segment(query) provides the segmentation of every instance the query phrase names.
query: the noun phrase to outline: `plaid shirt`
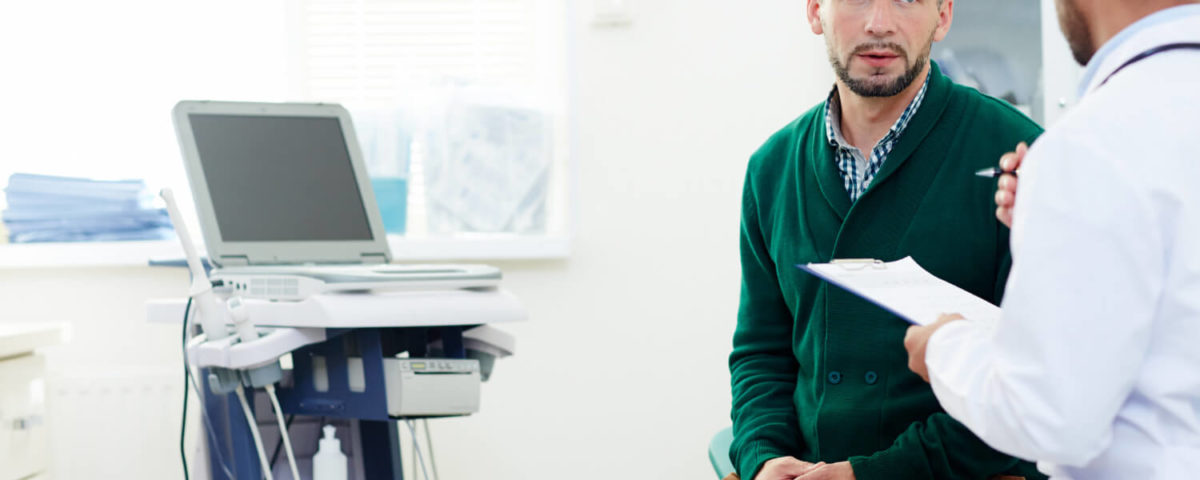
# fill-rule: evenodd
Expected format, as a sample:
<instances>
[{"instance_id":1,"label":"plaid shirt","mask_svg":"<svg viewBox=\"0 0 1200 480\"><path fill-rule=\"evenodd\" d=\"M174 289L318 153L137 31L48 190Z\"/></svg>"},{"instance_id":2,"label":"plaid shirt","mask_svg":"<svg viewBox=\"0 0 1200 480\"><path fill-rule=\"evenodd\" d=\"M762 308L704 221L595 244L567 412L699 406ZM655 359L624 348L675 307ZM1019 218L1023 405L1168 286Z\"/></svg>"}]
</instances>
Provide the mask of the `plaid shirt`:
<instances>
[{"instance_id":1,"label":"plaid shirt","mask_svg":"<svg viewBox=\"0 0 1200 480\"><path fill-rule=\"evenodd\" d=\"M846 189L853 203L864 193L909 122L919 108L925 95L929 81L928 74L920 90L886 134L872 150L869 163L863 156L862 152L844 139L840 129L841 106L836 87L832 91L826 103L825 115L826 129L829 144L837 149L835 157Z\"/></svg>"}]
</instances>

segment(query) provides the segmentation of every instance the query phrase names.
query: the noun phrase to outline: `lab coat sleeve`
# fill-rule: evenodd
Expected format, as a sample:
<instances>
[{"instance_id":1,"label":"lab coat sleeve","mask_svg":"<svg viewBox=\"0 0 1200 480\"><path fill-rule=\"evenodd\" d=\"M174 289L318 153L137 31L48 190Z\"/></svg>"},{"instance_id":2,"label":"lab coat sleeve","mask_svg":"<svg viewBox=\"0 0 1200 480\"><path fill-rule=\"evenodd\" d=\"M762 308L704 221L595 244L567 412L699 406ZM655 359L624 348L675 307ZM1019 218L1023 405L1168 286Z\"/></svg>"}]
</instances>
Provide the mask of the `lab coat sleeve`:
<instances>
[{"instance_id":1,"label":"lab coat sleeve","mask_svg":"<svg viewBox=\"0 0 1200 480\"><path fill-rule=\"evenodd\" d=\"M744 189L740 245L742 272L741 291L737 325L733 338L733 350L729 358L732 392L732 413L734 440L730 450L731 460L742 478L751 479L766 461L772 458L797 454L801 449L797 414L792 400L799 366L792 352L793 317L783 298L773 261L767 250L758 220L758 208L750 173Z\"/></svg>"},{"instance_id":2,"label":"lab coat sleeve","mask_svg":"<svg viewBox=\"0 0 1200 480\"><path fill-rule=\"evenodd\" d=\"M1023 458L1081 467L1095 457L1111 442L1113 419L1131 391L1149 344L1151 321L1163 280L1164 262L1161 237L1149 196L1138 189L1135 174L1105 151L1092 147L1106 143L1083 132L1061 131L1048 134L1029 153L1017 200L1013 233L1013 264L999 321L992 324L971 320L950 323L931 336L926 355L933 390L946 411L995 449Z\"/></svg>"}]
</instances>

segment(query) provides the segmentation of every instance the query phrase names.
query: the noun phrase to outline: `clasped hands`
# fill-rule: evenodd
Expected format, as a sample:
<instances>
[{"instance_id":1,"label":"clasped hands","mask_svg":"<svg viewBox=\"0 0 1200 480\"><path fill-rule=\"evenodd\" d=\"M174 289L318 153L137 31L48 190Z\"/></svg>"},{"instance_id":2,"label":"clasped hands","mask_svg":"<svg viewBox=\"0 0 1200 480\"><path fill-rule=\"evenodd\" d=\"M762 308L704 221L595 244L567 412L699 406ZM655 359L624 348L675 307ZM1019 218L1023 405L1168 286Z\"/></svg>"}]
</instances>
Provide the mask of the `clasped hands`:
<instances>
[{"instance_id":1,"label":"clasped hands","mask_svg":"<svg viewBox=\"0 0 1200 480\"><path fill-rule=\"evenodd\" d=\"M854 480L855 478L851 465L847 462L826 463L822 462L815 463L805 462L789 456L775 458L766 462L753 480Z\"/></svg>"}]
</instances>

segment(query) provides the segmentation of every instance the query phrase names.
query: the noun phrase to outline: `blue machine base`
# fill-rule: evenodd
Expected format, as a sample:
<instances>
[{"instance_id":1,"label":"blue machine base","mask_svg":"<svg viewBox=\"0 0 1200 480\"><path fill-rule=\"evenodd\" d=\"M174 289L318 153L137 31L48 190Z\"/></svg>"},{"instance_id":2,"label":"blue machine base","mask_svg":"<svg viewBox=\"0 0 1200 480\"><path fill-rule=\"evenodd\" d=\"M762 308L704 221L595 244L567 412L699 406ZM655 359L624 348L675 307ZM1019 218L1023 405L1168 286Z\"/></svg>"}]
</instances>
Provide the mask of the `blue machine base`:
<instances>
[{"instance_id":1,"label":"blue machine base","mask_svg":"<svg viewBox=\"0 0 1200 480\"><path fill-rule=\"evenodd\" d=\"M292 352L293 366L291 385L278 385L277 391L283 415L308 416L359 420L361 459L365 479L403 479L397 420L388 416L383 360L406 351L411 359L433 355L442 358L466 358L461 332L473 326L340 329L328 329L326 342L307 346ZM213 480L260 479L263 475L248 424L235 394L214 395L206 386L202 398L213 423L214 435L207 438L209 452L221 452L235 478L226 475L216 455L210 454L210 466ZM348 358L362 358L364 389L360 392L350 391ZM326 390L317 391L313 374L315 357L323 357L328 380ZM442 351L430 352L427 345L441 339Z\"/></svg>"}]
</instances>

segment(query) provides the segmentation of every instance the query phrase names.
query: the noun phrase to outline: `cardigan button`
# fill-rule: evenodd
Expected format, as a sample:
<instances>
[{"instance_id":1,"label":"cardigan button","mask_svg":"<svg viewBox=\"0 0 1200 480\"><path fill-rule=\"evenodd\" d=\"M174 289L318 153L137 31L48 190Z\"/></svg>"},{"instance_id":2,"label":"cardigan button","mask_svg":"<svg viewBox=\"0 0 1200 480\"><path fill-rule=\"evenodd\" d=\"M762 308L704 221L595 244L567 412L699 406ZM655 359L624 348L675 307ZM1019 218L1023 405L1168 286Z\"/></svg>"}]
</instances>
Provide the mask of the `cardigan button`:
<instances>
[{"instance_id":1,"label":"cardigan button","mask_svg":"<svg viewBox=\"0 0 1200 480\"><path fill-rule=\"evenodd\" d=\"M842 379L842 374L838 371L831 371L827 376L828 383L836 385L840 383Z\"/></svg>"},{"instance_id":2,"label":"cardigan button","mask_svg":"<svg viewBox=\"0 0 1200 480\"><path fill-rule=\"evenodd\" d=\"M876 372L872 371L867 371L864 377L864 381L869 385L874 385L877 381L878 377Z\"/></svg>"}]
</instances>

